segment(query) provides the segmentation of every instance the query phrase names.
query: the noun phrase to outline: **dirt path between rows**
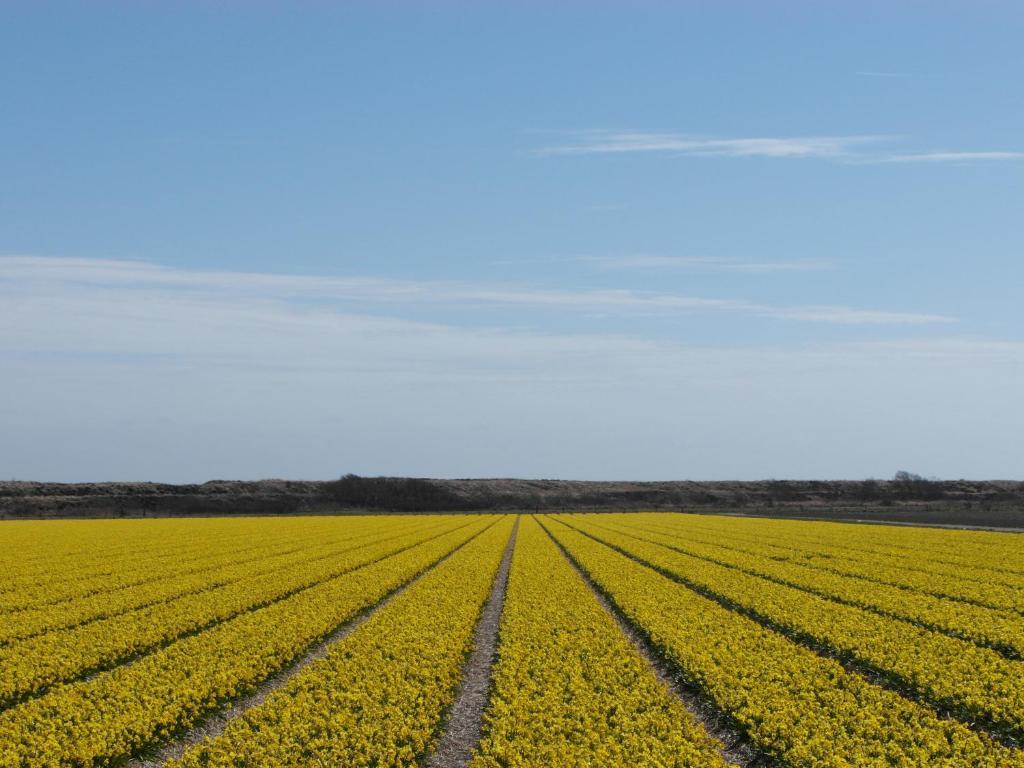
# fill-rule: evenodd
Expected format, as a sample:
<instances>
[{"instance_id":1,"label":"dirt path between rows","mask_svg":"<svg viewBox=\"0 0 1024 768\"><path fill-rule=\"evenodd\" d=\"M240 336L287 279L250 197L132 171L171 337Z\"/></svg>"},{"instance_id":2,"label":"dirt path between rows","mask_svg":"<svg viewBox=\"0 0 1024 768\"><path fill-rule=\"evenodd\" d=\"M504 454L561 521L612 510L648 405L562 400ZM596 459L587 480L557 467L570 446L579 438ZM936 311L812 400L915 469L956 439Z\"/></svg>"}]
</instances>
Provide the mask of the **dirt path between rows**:
<instances>
[{"instance_id":1,"label":"dirt path between rows","mask_svg":"<svg viewBox=\"0 0 1024 768\"><path fill-rule=\"evenodd\" d=\"M496 521L464 541L445 555L424 569L372 606L338 627L321 640L310 647L297 661L269 677L251 694L236 700L227 708L214 712L174 739L141 757L132 758L123 764L124 768L159 768L180 757L191 747L208 738L219 736L231 721L264 702L270 695L287 684L311 664L325 657L335 644L343 640L378 611L415 584L425 575L439 566L497 522Z\"/></svg>"},{"instance_id":2,"label":"dirt path between rows","mask_svg":"<svg viewBox=\"0 0 1024 768\"><path fill-rule=\"evenodd\" d=\"M724 714L697 688L686 683L671 663L665 659L643 634L636 629L615 604L610 601L599 586L550 532L546 524L541 522L542 527L569 563L588 587L599 603L615 621L622 633L645 660L653 672L686 707L707 732L721 743L723 756L730 762L744 768L785 768L783 764L755 746L746 735L732 725Z\"/></svg>"},{"instance_id":3,"label":"dirt path between rows","mask_svg":"<svg viewBox=\"0 0 1024 768\"><path fill-rule=\"evenodd\" d=\"M911 682L904 677L901 683L894 673L860 658L852 651L843 651L829 645L819 637L784 625L753 609L738 603L708 586L697 583L679 574L650 562L638 555L588 532L573 528L579 533L615 551L644 567L649 569L732 612L742 616L770 631L774 632L822 657L836 662L849 673L863 678L870 683L931 710L939 719L957 723L985 737L1012 749L1019 749L1024 740L1022 730L1007 722L999 723L982 714L959 710L930 698L926 694L911 687ZM777 584L829 600L831 597L778 579L752 574L772 585ZM959 640L955 635L907 620L886 618L903 622ZM864 611L879 612L837 599L840 605L850 605ZM1018 660L997 649L991 649L1013 661ZM723 565L743 573L744 569L735 566ZM659 545L675 551L683 551L669 545ZM625 534L642 541L634 534Z\"/></svg>"},{"instance_id":4,"label":"dirt path between rows","mask_svg":"<svg viewBox=\"0 0 1024 768\"><path fill-rule=\"evenodd\" d=\"M517 518L487 601L475 628L473 649L464 668L462 682L454 703L447 716L441 737L434 752L424 763L425 768L466 768L481 737L484 712L489 700L493 664L496 656L500 621L504 605L508 579L519 525Z\"/></svg>"}]
</instances>

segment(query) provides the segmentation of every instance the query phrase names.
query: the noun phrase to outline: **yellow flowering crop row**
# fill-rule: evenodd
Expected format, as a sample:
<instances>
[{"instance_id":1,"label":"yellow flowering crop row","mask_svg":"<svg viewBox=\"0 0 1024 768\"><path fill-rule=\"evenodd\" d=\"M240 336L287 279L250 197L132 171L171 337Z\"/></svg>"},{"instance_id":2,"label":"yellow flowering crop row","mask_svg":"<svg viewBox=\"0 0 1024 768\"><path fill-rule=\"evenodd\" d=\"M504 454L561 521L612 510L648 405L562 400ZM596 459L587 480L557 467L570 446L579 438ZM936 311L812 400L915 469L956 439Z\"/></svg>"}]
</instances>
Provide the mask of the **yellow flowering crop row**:
<instances>
[{"instance_id":1,"label":"yellow flowering crop row","mask_svg":"<svg viewBox=\"0 0 1024 768\"><path fill-rule=\"evenodd\" d=\"M285 528L279 524L265 527L260 519L236 520L237 534L229 540L222 536L203 540L203 526L199 526L184 543L170 535L160 546L152 545L131 556L120 556L116 545L99 546L89 558L59 555L59 534L64 528L53 529L57 541L49 542L54 549L45 573L19 585L11 592L0 595L0 612L9 616L18 611L43 608L95 595L109 594L212 567L265 552L301 549L315 542L344 541L364 530L384 530L370 518L342 518L332 526L320 520L308 525L298 525L305 520L289 520L294 524ZM134 521L137 526L147 527L164 521ZM101 528L117 521L94 521ZM162 525L156 529L170 534Z\"/></svg>"},{"instance_id":2,"label":"yellow flowering crop row","mask_svg":"<svg viewBox=\"0 0 1024 768\"><path fill-rule=\"evenodd\" d=\"M729 714L755 743L793 768L849 768L872 765L942 768L1019 768L1024 765L1024 753L1006 748L954 721L942 720L929 709L845 671L837 662L827 659L722 606L556 521L549 522L552 532L633 622L644 629L656 646L723 711Z\"/></svg>"},{"instance_id":3,"label":"yellow flowering crop row","mask_svg":"<svg viewBox=\"0 0 1024 768\"><path fill-rule=\"evenodd\" d=\"M470 768L526 768L530 766L558 766L562 768L587 768L591 766L660 766L666 768L726 767L720 744L709 736L677 698L657 679L537 522L530 518L521 522L500 627L499 658L494 670L492 698L485 717L485 733Z\"/></svg>"},{"instance_id":4,"label":"yellow flowering crop row","mask_svg":"<svg viewBox=\"0 0 1024 768\"><path fill-rule=\"evenodd\" d=\"M493 516L454 526L454 530L258 610L251 611L165 647L136 661L74 684L57 686L42 696L0 713L0 768L47 768L114 764L141 749L158 744L226 702L253 690L258 684L299 656L306 648L495 522Z\"/></svg>"},{"instance_id":5,"label":"yellow flowering crop row","mask_svg":"<svg viewBox=\"0 0 1024 768\"><path fill-rule=\"evenodd\" d=\"M148 553L145 558L120 556L117 551L104 551L98 561L81 562L76 556L53 554L49 559L49 570L42 573L32 573L19 579L12 576L0 598L0 614L8 614L26 609L64 602L96 593L145 583L193 563L234 554L243 554L246 550L259 547L245 547L236 552L218 542L205 542L190 546L182 546L177 553L165 543L165 550ZM55 572L53 563L60 563L66 567Z\"/></svg>"},{"instance_id":6,"label":"yellow flowering crop row","mask_svg":"<svg viewBox=\"0 0 1024 768\"><path fill-rule=\"evenodd\" d=\"M700 543L680 533L665 540L689 554L743 570L750 573L816 593L825 597L916 623L927 628L948 633L979 645L992 648L1012 657L1024 657L1024 618L1015 612L995 610L969 603L954 601L802 565L798 562L778 560L714 544Z\"/></svg>"},{"instance_id":7,"label":"yellow flowering crop row","mask_svg":"<svg viewBox=\"0 0 1024 768\"><path fill-rule=\"evenodd\" d=\"M225 585L62 631L52 632L0 647L0 667L5 672L0 679L0 702L8 702L37 692L59 682L76 678L92 670L110 667L139 654L147 652L177 638L329 580L338 578L349 571L413 545L429 535L437 535L433 530L423 533L418 530L403 536L376 541L330 557L299 561L286 570L253 575ZM466 522L449 521L445 527L449 528Z\"/></svg>"},{"instance_id":8,"label":"yellow flowering crop row","mask_svg":"<svg viewBox=\"0 0 1024 768\"><path fill-rule=\"evenodd\" d=\"M170 601L176 598L209 590L256 576L287 569L304 562L326 559L375 541L393 537L410 527L397 525L394 530L377 527L354 527L347 530L344 540L325 543L312 539L292 539L286 546L279 543L268 543L239 557L234 554L205 562L202 567L185 567L180 572L138 585L95 593L66 602L27 609L6 615L0 623L0 645L52 631L71 627Z\"/></svg>"},{"instance_id":9,"label":"yellow flowering crop row","mask_svg":"<svg viewBox=\"0 0 1024 768\"><path fill-rule=\"evenodd\" d=\"M824 522L799 520L743 518L738 522L755 524L772 523L776 530L788 535L820 539L827 542L839 540L887 548L906 547L910 549L926 548L933 553L943 551L959 555L971 552L1004 552L1020 551L1021 544L1005 534L991 531L965 530L903 526L870 526L841 522Z\"/></svg>"},{"instance_id":10,"label":"yellow flowering crop row","mask_svg":"<svg viewBox=\"0 0 1024 768\"><path fill-rule=\"evenodd\" d=\"M880 581L927 593L996 608L1024 612L1024 577L988 571L974 565L935 563L904 554L896 564L865 554L852 556L834 552L808 552L804 557L807 564L876 581Z\"/></svg>"},{"instance_id":11,"label":"yellow flowering crop row","mask_svg":"<svg viewBox=\"0 0 1024 768\"><path fill-rule=\"evenodd\" d=\"M7 521L0 529L0 549L19 552L19 558L10 565L11 578L16 581L51 576L53 559L58 558L76 569L92 568L102 572L106 557L129 559L166 551L168 540L187 541L187 527L184 520L163 519L142 521L131 520L45 521ZM198 528L203 535L202 542L223 542L234 541L244 545L244 530L237 525L225 525L225 521L208 519ZM12 582L5 581L0 587L5 593ZM188 549L189 545L183 544L180 549Z\"/></svg>"},{"instance_id":12,"label":"yellow flowering crop row","mask_svg":"<svg viewBox=\"0 0 1024 768\"><path fill-rule=\"evenodd\" d=\"M991 650L851 606L842 605L794 588L785 586L670 549L665 545L570 520L569 524L656 567L714 595L799 638L805 638L884 674L898 686L953 712L970 723L980 719L994 729L1020 739L1024 734L1024 664L1008 660Z\"/></svg>"},{"instance_id":13,"label":"yellow flowering crop row","mask_svg":"<svg viewBox=\"0 0 1024 768\"><path fill-rule=\"evenodd\" d=\"M998 533L887 526L870 526L840 523L669 514L645 515L645 525L657 520L686 530L719 536L743 538L761 543L771 542L777 545L836 555L857 556L872 562L878 560L895 565L921 566L930 571L937 569L954 576L985 574L985 578L1001 579L1015 586L1024 585L1024 544L1019 538Z\"/></svg>"},{"instance_id":14,"label":"yellow flowering crop row","mask_svg":"<svg viewBox=\"0 0 1024 768\"><path fill-rule=\"evenodd\" d=\"M251 517L232 520L233 527L212 519L189 520L181 519L140 520L41 521L6 523L0 530L0 548L18 550L19 558L11 570L12 581L4 585L16 585L19 592L35 582L54 581L53 560L64 562L77 581L91 576L102 577L123 569L139 571L148 560L164 561L176 551L184 559L213 552L225 552L250 546L252 534L258 539L270 539ZM29 526L21 537L6 535L9 525ZM190 529L185 523L199 524ZM169 542L177 542L177 547L168 546Z\"/></svg>"},{"instance_id":15,"label":"yellow flowering crop row","mask_svg":"<svg viewBox=\"0 0 1024 768\"><path fill-rule=\"evenodd\" d=\"M830 563L848 561L859 564L882 563L887 568L931 575L940 579L997 584L1024 590L1024 574L1005 570L993 564L993 554L984 551L974 554L951 554L944 550L931 549L925 542L919 542L917 548L905 545L887 546L870 542L861 542L855 533L833 534L828 537L811 536L801 530L790 533L769 529L763 530L747 523L759 521L742 520L740 526L733 528L726 521L710 516L639 513L635 523L648 530L680 534L706 541L710 540L736 547L759 547L769 556L804 562L814 562L819 559ZM1024 557L1023 547L1017 557Z\"/></svg>"},{"instance_id":16,"label":"yellow flowering crop row","mask_svg":"<svg viewBox=\"0 0 1024 768\"><path fill-rule=\"evenodd\" d=\"M882 555L868 555L852 556L836 549L803 549L790 545L769 544L763 541L736 541L730 538L727 545L772 558L795 559L806 566L945 598L954 599L1000 610L1024 611L1024 583L1006 583L1006 577L987 578L974 576L963 567L947 566L953 573L943 572L933 567L925 560L906 555L895 561ZM717 532L700 533L683 524L674 531L691 539L714 543L723 541L723 535ZM644 526L644 521L635 521L639 525Z\"/></svg>"},{"instance_id":17,"label":"yellow flowering crop row","mask_svg":"<svg viewBox=\"0 0 1024 768\"><path fill-rule=\"evenodd\" d=\"M471 647L474 625L491 586L512 527L512 518L505 518L402 593L326 654L257 707L231 722L221 736L195 746L168 768L251 766L270 768L320 766L374 766L378 768L414 767L431 747L445 711L454 700L461 676L461 667Z\"/></svg>"},{"instance_id":18,"label":"yellow flowering crop row","mask_svg":"<svg viewBox=\"0 0 1024 768\"><path fill-rule=\"evenodd\" d=\"M165 540L160 549L148 547L141 552L122 554L116 546L99 547L88 556L60 555L57 546L49 559L49 567L40 573L27 574L11 583L12 589L0 594L0 613L8 615L14 612L53 605L96 594L134 586L156 580L208 562L232 557L241 558L248 552L264 549L273 543L273 539L257 536L255 542L210 540L179 543L178 547L173 546L174 539ZM54 562L63 564L61 569L54 569ZM102 526L111 521L98 521L98 525Z\"/></svg>"},{"instance_id":19,"label":"yellow flowering crop row","mask_svg":"<svg viewBox=\"0 0 1024 768\"><path fill-rule=\"evenodd\" d=\"M834 540L826 544L786 539L780 534L760 533L755 530L732 530L721 523L711 524L696 520L691 525L687 515L642 513L635 515L608 515L608 522L679 538L691 542L715 546L781 562L789 562L862 580L960 602L972 603L998 611L1014 611L1024 593L1024 581L1012 574L986 570L981 566L939 562L929 559L930 553L926 549L916 553L888 553L852 550ZM971 596L955 594L963 591L972 592Z\"/></svg>"},{"instance_id":20,"label":"yellow flowering crop row","mask_svg":"<svg viewBox=\"0 0 1024 768\"><path fill-rule=\"evenodd\" d=\"M1024 569L1024 543L1016 547L1009 544L991 553L990 548L968 550L960 549L954 552L932 549L925 543L919 542L914 546L905 544L892 546L860 541L851 534L830 536L826 539L808 536L801 531L787 532L748 525L732 528L727 521L712 519L709 525L689 515L659 515L663 528L695 534L722 542L750 544L781 550L781 557L834 560L849 560L861 563L883 562L888 567L937 575L942 579L997 584L1024 590L1024 570L1015 571L1005 566L1019 561ZM644 515L644 528L656 521L653 515ZM691 517L690 523L683 517Z\"/></svg>"}]
</instances>

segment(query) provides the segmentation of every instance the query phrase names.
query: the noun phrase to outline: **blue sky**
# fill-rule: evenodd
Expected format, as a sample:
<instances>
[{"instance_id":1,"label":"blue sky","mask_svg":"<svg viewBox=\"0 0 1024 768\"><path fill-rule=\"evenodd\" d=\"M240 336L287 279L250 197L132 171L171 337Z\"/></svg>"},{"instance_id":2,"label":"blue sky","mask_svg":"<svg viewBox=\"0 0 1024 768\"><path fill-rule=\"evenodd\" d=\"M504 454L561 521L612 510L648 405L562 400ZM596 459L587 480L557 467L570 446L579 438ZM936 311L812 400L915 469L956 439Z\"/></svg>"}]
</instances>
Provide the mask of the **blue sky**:
<instances>
[{"instance_id":1,"label":"blue sky","mask_svg":"<svg viewBox=\"0 0 1024 768\"><path fill-rule=\"evenodd\" d=\"M255 4L7 3L0 31L0 366L0 477L58 480L331 477L350 471L366 474L662 479L889 476L899 468L941 477L1022 477L1024 361L1024 226L1024 11L1015 3L621 3Z\"/></svg>"}]
</instances>

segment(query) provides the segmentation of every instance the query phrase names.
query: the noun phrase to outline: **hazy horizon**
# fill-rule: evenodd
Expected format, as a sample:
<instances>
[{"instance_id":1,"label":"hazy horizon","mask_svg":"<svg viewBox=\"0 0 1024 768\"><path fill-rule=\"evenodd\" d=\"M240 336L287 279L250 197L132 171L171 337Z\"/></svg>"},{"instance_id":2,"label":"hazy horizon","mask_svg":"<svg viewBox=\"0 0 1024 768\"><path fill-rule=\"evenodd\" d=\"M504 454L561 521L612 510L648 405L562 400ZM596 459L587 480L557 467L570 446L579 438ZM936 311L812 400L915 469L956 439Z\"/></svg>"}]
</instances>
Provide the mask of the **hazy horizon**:
<instances>
[{"instance_id":1,"label":"hazy horizon","mask_svg":"<svg viewBox=\"0 0 1024 768\"><path fill-rule=\"evenodd\" d=\"M597 480L580 478L536 477L467 477L449 476L441 477L384 475L373 472L358 476L366 478L395 477L426 480L482 482L497 481L606 483L618 484L701 483L733 483L752 484L780 482L804 483L895 482L894 477L841 478L796 478L774 477L739 479L712 479L686 477L639 480L628 478L606 478ZM41 478L15 478L5 479L0 482L83 485L123 485L140 484L201 485L208 483L239 482L289 482L310 483L331 482L348 473L329 477L293 477L287 478L271 477L235 478L222 477L193 480L167 481L140 479L120 479L116 478L60 481ZM918 477L925 482L1009 483L1022 483L1024 480L1006 478Z\"/></svg>"}]
</instances>

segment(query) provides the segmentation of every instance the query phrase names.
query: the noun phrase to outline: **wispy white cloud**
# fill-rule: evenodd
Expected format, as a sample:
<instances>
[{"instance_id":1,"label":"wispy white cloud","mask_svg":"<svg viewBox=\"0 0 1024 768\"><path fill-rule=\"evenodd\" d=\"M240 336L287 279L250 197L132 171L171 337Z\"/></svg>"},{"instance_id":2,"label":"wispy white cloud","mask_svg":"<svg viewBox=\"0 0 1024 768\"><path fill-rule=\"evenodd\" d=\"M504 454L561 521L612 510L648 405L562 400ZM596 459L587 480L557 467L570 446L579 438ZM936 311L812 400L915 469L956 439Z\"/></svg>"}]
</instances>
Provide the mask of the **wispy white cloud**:
<instances>
[{"instance_id":1,"label":"wispy white cloud","mask_svg":"<svg viewBox=\"0 0 1024 768\"><path fill-rule=\"evenodd\" d=\"M715 271L760 274L783 272L799 272L830 270L834 265L828 261L818 260L775 261L765 262L731 260L714 257L698 256L669 256L646 254L630 254L619 256L581 257L577 259L605 269L701 269Z\"/></svg>"},{"instance_id":2,"label":"wispy white cloud","mask_svg":"<svg viewBox=\"0 0 1024 768\"><path fill-rule=\"evenodd\" d=\"M446 306L465 305L486 307L527 306L565 311L667 313L723 312L775 319L854 325L922 325L953 322L951 318L937 314L880 310L828 305L778 306L729 298L705 297L622 289L542 288L504 284L475 284L451 281L418 281L371 277L335 277L233 272L209 272L172 268L143 262L29 257L0 257L0 283L16 287L13 293L24 296L36 291L42 296L56 287L71 294L95 296L113 290L122 300L185 299L201 301L242 301L301 305L335 301L344 311L357 312L378 304L389 308L422 304Z\"/></svg>"},{"instance_id":3,"label":"wispy white cloud","mask_svg":"<svg viewBox=\"0 0 1024 768\"><path fill-rule=\"evenodd\" d=\"M919 163L967 163L975 161L1012 161L1024 159L1024 151L1015 150L941 151L902 151L886 150L886 146L892 144L894 137L883 135L857 135L729 138L658 132L593 130L571 134L566 143L544 147L534 151L539 155L642 154L661 154L689 157L765 158L786 159L816 159L851 164ZM886 73L872 73L884 77ZM899 76L897 72L887 76Z\"/></svg>"},{"instance_id":4,"label":"wispy white cloud","mask_svg":"<svg viewBox=\"0 0 1024 768\"><path fill-rule=\"evenodd\" d=\"M763 316L814 322L820 322L847 325L926 325L952 322L952 318L935 314L896 312L852 308L848 307L823 305L819 306L771 307L764 308Z\"/></svg>"},{"instance_id":5,"label":"wispy white cloud","mask_svg":"<svg viewBox=\"0 0 1024 768\"><path fill-rule=\"evenodd\" d=\"M569 143L541 148L537 153L552 155L563 154L664 153L695 156L730 157L810 158L834 158L848 155L858 147L883 140L882 136L825 136L726 138L670 133L631 131L588 131L576 134Z\"/></svg>"}]
</instances>

